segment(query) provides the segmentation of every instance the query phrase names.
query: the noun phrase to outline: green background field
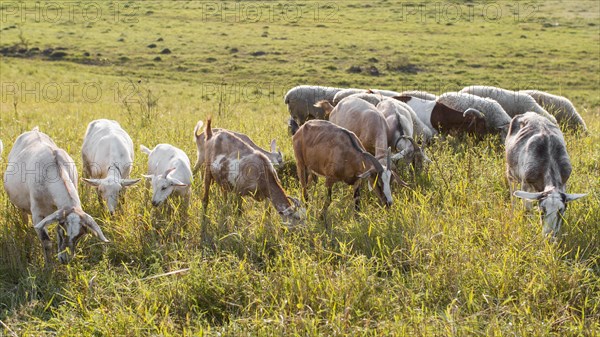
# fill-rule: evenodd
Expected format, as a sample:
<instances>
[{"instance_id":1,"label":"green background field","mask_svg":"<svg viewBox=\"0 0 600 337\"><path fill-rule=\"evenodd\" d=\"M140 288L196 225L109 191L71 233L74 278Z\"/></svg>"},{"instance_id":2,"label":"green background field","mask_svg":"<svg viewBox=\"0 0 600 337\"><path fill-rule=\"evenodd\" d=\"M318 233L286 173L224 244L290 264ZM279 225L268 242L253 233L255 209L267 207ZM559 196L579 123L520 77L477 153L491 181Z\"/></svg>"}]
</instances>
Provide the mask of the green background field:
<instances>
[{"instance_id":1,"label":"green background field","mask_svg":"<svg viewBox=\"0 0 600 337\"><path fill-rule=\"evenodd\" d=\"M79 188L84 209L98 220L111 243L102 245L93 236L81 241L72 264L44 272L41 246L30 224L21 223L3 188L0 193L0 335L117 336L243 335L488 336L594 336L600 334L600 90L600 6L597 1L479 2L405 2L379 1L218 2L200 1L36 2L0 2L0 137L5 147L0 166L4 172L8 153L18 135L37 126L71 155L81 169L81 146L87 123L100 117L118 120L135 141L136 153L133 177L146 173L146 156L137 148L167 142L183 149L194 163L196 154L192 128L212 114L214 126L244 132L264 148L275 137L289 166L293 168L293 153L286 125L288 114L282 98L291 87L304 84L398 90L419 89L439 94L475 84L494 85L510 89L538 89L569 97L588 124L589 134L565 132L573 169L567 191L590 195L570 205L557 243L543 240L537 211L527 213L519 202L512 208L505 177L504 146L496 136L479 141L466 137L440 139L425 150L434 163L420 176L403 175L412 187L394 190L395 203L388 211L379 207L373 196L363 192L363 211L354 218L350 187L336 186L330 211L333 231L328 235L317 215L326 193L322 183L310 189L307 228L287 230L270 204L246 199L242 216L236 215L234 200L226 200L216 185L211 189L209 247L200 240L202 181L196 176L188 219L152 210L144 184L128 189L123 210L111 218L98 203L94 192L81 184ZM297 179L284 173L280 178L289 195L300 196ZM178 274L150 278L188 268Z\"/></svg>"}]
</instances>

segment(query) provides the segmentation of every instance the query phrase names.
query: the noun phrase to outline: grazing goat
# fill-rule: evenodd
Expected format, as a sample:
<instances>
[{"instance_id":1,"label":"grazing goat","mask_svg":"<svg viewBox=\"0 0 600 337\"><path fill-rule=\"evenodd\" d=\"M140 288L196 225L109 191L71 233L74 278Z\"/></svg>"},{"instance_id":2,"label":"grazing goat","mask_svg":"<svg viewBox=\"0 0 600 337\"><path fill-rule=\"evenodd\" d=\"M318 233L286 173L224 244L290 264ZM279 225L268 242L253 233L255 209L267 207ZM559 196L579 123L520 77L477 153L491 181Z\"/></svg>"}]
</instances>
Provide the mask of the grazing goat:
<instances>
[{"instance_id":1,"label":"grazing goat","mask_svg":"<svg viewBox=\"0 0 600 337\"><path fill-rule=\"evenodd\" d=\"M213 134L223 131L228 131L243 141L257 151L265 155L270 161L274 168L279 169L283 164L283 155L277 148L276 140L274 138L270 144L270 152L264 150L254 143L247 135L229 130L214 128L212 130ZM195 173L204 165L205 155L205 133L200 131L203 125L202 121L199 120L194 130L194 137L197 147L197 159L192 172Z\"/></svg>"},{"instance_id":2,"label":"grazing goat","mask_svg":"<svg viewBox=\"0 0 600 337\"><path fill-rule=\"evenodd\" d=\"M314 173L325 177L325 184L327 188L327 198L323 210L324 218L331 201L333 184L340 181L353 186L354 194L355 209L359 211L359 193L360 181L365 178L369 178L369 188L374 190L381 203L388 207L393 203L390 184L392 174L390 170L383 167L376 158L365 150L357 136L353 133L328 121L314 120L304 124L293 137L293 145L299 179L303 190L303 199L308 200L307 187L309 174ZM391 164L389 153L388 154L388 168Z\"/></svg>"},{"instance_id":3,"label":"grazing goat","mask_svg":"<svg viewBox=\"0 0 600 337\"><path fill-rule=\"evenodd\" d=\"M396 100L387 98L383 100L377 105L377 109L382 113L386 120L388 126L387 133L388 143L394 151L399 152L392 159L397 160L401 159L408 163L412 163L414 167L417 171L421 170L424 166L424 162L429 161L422 148L418 146L414 139L415 135L414 131L413 116L409 111Z\"/></svg>"},{"instance_id":4,"label":"grazing goat","mask_svg":"<svg viewBox=\"0 0 600 337\"><path fill-rule=\"evenodd\" d=\"M209 200L210 186L213 180L226 191L232 191L240 196L250 196L259 201L269 199L284 221L292 226L303 223L304 211L301 207L298 199L287 196L281 185L269 158L233 133L223 129L219 132L213 133L211 127L211 119L209 116L204 132L206 139L204 146L204 152L206 165L204 179L204 193L202 201L205 211Z\"/></svg>"},{"instance_id":5,"label":"grazing goat","mask_svg":"<svg viewBox=\"0 0 600 337\"><path fill-rule=\"evenodd\" d=\"M521 90L521 92L528 94L534 98L536 102L544 108L556 118L559 123L564 124L568 127L574 129L580 129L585 132L587 129L586 123L576 109L571 101L565 97L551 94L546 92L535 90Z\"/></svg>"},{"instance_id":6,"label":"grazing goat","mask_svg":"<svg viewBox=\"0 0 600 337\"><path fill-rule=\"evenodd\" d=\"M184 209L188 208L190 196L190 189L192 178L192 173L189 159L183 151L169 144L158 144L152 151L143 145L140 146L142 152L148 155L148 174L143 176L150 180L153 189L152 204L155 207L161 204L172 194L183 198L184 204Z\"/></svg>"},{"instance_id":7,"label":"grazing goat","mask_svg":"<svg viewBox=\"0 0 600 337\"><path fill-rule=\"evenodd\" d=\"M464 88L459 92L471 94L482 97L488 97L498 102L509 116L511 117L531 111L539 114L547 118L554 123L557 123L556 118L550 114L543 108L528 94L521 92L514 91L492 86L473 85Z\"/></svg>"},{"instance_id":8,"label":"grazing goat","mask_svg":"<svg viewBox=\"0 0 600 337\"><path fill-rule=\"evenodd\" d=\"M387 160L386 156L388 147L388 125L384 116L379 112L375 106L360 98L348 96L342 100L334 107L327 101L320 101L315 104L325 110L330 122L347 129L355 134L367 151L376 157L382 165L386 165Z\"/></svg>"},{"instance_id":9,"label":"grazing goat","mask_svg":"<svg viewBox=\"0 0 600 337\"><path fill-rule=\"evenodd\" d=\"M533 112L528 112L512 119L505 143L506 151L507 178L512 192L518 183L522 189L512 193L517 197L533 201L539 201L542 215L543 234L557 235L563 220L563 216L567 203L585 196L585 194L566 194L566 184L572 169L563 136L556 124Z\"/></svg>"},{"instance_id":10,"label":"grazing goat","mask_svg":"<svg viewBox=\"0 0 600 337\"><path fill-rule=\"evenodd\" d=\"M396 96L393 98L405 103L413 109L420 120L429 128L438 132L444 131L445 132L463 132L472 133L483 136L486 132L486 123L485 116L479 111L473 108L469 108L465 110L456 110L440 102L421 99L411 96Z\"/></svg>"},{"instance_id":11,"label":"grazing goat","mask_svg":"<svg viewBox=\"0 0 600 337\"><path fill-rule=\"evenodd\" d=\"M82 179L88 184L96 188L100 199L106 201L110 213L113 214L116 210L120 194L123 188L131 186L139 182L141 179L128 179L130 175L134 158L134 152L133 143L130 137L121 127L117 121L103 119L93 121L89 124L83 142L82 151L83 171L86 178Z\"/></svg>"},{"instance_id":12,"label":"grazing goat","mask_svg":"<svg viewBox=\"0 0 600 337\"><path fill-rule=\"evenodd\" d=\"M4 186L10 201L20 210L23 219L27 219L27 214L31 214L32 222L44 249L44 255L46 266L51 265L52 246L47 230L47 226L55 222L59 223L56 228L58 240L58 258L61 263L68 263L73 255L78 241L88 231L99 237L101 241L108 242L99 226L92 217L83 211L77 189L78 176L74 162L68 154L54 143L50 137L39 131L37 127L30 131L22 134L17 138L13 147L8 156L8 165L4 177Z\"/></svg>"}]
</instances>

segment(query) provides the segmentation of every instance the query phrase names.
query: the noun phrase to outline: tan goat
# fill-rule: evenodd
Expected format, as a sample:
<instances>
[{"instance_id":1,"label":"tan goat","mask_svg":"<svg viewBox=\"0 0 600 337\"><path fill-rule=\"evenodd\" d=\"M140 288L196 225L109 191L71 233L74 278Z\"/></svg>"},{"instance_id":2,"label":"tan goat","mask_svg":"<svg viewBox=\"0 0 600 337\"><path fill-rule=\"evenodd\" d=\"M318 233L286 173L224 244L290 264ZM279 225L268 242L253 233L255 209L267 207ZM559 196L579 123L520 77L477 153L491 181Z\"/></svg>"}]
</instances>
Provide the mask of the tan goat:
<instances>
[{"instance_id":1,"label":"tan goat","mask_svg":"<svg viewBox=\"0 0 600 337\"><path fill-rule=\"evenodd\" d=\"M390 170L382 166L374 156L367 152L355 134L346 129L324 120L311 120L302 125L293 137L293 144L298 174L303 191L303 197L307 199L307 192L308 174L312 172L325 177L325 182L328 192L327 199L323 209L323 214L325 218L327 209L331 202L332 187L334 183L341 181L353 186L354 192L355 209L359 211L359 189L361 179L368 178L370 189L374 189L376 195L385 206L390 206L393 200L391 193L390 182L392 175ZM390 156L388 152L387 157L388 168L390 164Z\"/></svg>"}]
</instances>

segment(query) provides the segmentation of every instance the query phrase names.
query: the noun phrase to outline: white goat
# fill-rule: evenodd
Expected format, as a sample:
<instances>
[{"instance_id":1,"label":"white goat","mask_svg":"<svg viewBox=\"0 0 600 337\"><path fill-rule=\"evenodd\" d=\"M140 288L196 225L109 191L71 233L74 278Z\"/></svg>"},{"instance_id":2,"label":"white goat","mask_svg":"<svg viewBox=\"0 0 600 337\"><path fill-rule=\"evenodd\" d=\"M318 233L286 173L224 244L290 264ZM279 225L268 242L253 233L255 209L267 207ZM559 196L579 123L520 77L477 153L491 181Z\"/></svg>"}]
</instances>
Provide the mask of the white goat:
<instances>
[{"instance_id":1,"label":"white goat","mask_svg":"<svg viewBox=\"0 0 600 337\"><path fill-rule=\"evenodd\" d=\"M72 257L78 241L86 232L90 231L104 242L108 242L99 226L92 217L82 210L77 188L77 172L73 160L65 151L57 147L50 137L39 131L37 127L31 131L23 133L17 138L13 147L8 156L8 165L4 177L4 186L10 200L21 212L22 218L27 219L27 214L31 214L32 222L44 249L45 262L47 266L51 264L52 246L47 230L47 226L58 221L57 231L58 243L58 258L61 263L68 263Z\"/></svg>"},{"instance_id":2,"label":"white goat","mask_svg":"<svg viewBox=\"0 0 600 337\"><path fill-rule=\"evenodd\" d=\"M163 203L172 194L183 198L185 210L189 206L190 192L192 177L191 165L188 157L183 151L169 144L158 144L152 151L143 145L140 146L141 151L148 155L148 174L143 176L150 180L153 190L152 205L156 207Z\"/></svg>"},{"instance_id":3,"label":"white goat","mask_svg":"<svg viewBox=\"0 0 600 337\"><path fill-rule=\"evenodd\" d=\"M104 119L99 119L91 122L88 126L84 139L82 149L83 171L86 178L82 179L88 184L96 188L100 199L106 201L110 214L114 213L117 207L120 194L123 188L131 186L139 182L141 179L128 179L130 175L134 158L133 142L129 136L121 127L118 122Z\"/></svg>"}]
</instances>

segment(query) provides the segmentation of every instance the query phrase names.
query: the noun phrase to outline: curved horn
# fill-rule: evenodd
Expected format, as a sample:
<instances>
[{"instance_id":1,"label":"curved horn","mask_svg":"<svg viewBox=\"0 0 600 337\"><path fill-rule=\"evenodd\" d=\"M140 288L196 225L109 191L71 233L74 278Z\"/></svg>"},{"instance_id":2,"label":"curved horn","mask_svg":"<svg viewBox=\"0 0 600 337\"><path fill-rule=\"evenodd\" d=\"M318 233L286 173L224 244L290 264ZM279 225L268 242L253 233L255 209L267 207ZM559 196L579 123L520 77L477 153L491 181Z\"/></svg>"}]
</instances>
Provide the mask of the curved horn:
<instances>
[{"instance_id":1,"label":"curved horn","mask_svg":"<svg viewBox=\"0 0 600 337\"><path fill-rule=\"evenodd\" d=\"M84 225L90 230L102 241L106 243L110 242L104 235L101 229L94 219L89 215L88 214L84 214Z\"/></svg>"},{"instance_id":2,"label":"curved horn","mask_svg":"<svg viewBox=\"0 0 600 337\"><path fill-rule=\"evenodd\" d=\"M484 119L485 117L485 115L480 111L476 109L472 108L469 108L463 112L463 117L472 116L476 118Z\"/></svg>"},{"instance_id":3,"label":"curved horn","mask_svg":"<svg viewBox=\"0 0 600 337\"><path fill-rule=\"evenodd\" d=\"M164 177L168 178L168 177L176 168L174 167L169 168L166 172L165 170Z\"/></svg>"},{"instance_id":4,"label":"curved horn","mask_svg":"<svg viewBox=\"0 0 600 337\"><path fill-rule=\"evenodd\" d=\"M415 150L419 148L418 144L416 142L413 137L407 136L405 135L400 137L408 140L409 140L413 146L413 147Z\"/></svg>"}]
</instances>

